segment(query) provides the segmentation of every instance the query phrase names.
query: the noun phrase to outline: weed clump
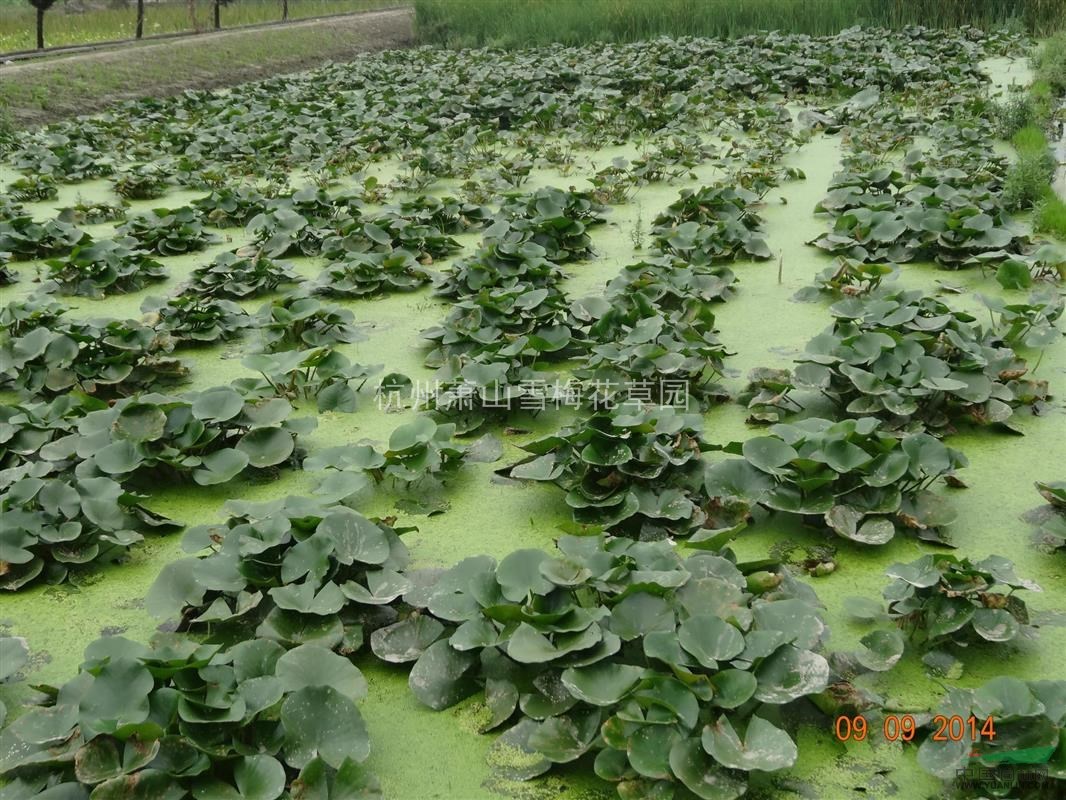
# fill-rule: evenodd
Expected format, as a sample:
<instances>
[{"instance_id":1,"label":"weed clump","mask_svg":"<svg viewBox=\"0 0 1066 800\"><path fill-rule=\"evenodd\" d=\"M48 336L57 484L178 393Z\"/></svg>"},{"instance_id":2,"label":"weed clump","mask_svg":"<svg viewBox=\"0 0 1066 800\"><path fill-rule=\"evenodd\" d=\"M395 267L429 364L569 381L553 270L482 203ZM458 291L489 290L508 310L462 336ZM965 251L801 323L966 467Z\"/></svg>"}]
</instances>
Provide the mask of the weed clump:
<instances>
[{"instance_id":1,"label":"weed clump","mask_svg":"<svg viewBox=\"0 0 1066 800\"><path fill-rule=\"evenodd\" d=\"M1012 142L1018 154L1018 159L1008 172L1004 183L1003 196L1003 203L1006 208L1017 211L1033 208L1049 194L1049 184L1053 176L1056 164L1048 144L1047 138L1042 129L1033 125L1029 125L1016 132L1012 138Z\"/></svg>"}]
</instances>

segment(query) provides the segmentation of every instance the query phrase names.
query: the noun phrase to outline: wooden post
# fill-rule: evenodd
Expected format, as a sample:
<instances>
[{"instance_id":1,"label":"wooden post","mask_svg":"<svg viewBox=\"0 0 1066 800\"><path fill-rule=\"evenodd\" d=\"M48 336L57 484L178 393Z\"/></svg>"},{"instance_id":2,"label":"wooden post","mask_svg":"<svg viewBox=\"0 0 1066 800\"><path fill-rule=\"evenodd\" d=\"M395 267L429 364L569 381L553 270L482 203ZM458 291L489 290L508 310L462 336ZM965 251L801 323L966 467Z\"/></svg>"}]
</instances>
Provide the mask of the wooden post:
<instances>
[{"instance_id":1,"label":"wooden post","mask_svg":"<svg viewBox=\"0 0 1066 800\"><path fill-rule=\"evenodd\" d=\"M288 0L282 0L282 21L288 21L289 10L288 5Z\"/></svg>"},{"instance_id":2,"label":"wooden post","mask_svg":"<svg viewBox=\"0 0 1066 800\"><path fill-rule=\"evenodd\" d=\"M220 0L214 0L213 7L213 17L214 29L218 31L221 27L220 22Z\"/></svg>"},{"instance_id":3,"label":"wooden post","mask_svg":"<svg viewBox=\"0 0 1066 800\"><path fill-rule=\"evenodd\" d=\"M44 20L45 8L40 5L36 5L36 27L37 49L44 49Z\"/></svg>"},{"instance_id":4,"label":"wooden post","mask_svg":"<svg viewBox=\"0 0 1066 800\"><path fill-rule=\"evenodd\" d=\"M141 39L143 35L144 13L144 0L137 0L136 21L135 39Z\"/></svg>"}]
</instances>

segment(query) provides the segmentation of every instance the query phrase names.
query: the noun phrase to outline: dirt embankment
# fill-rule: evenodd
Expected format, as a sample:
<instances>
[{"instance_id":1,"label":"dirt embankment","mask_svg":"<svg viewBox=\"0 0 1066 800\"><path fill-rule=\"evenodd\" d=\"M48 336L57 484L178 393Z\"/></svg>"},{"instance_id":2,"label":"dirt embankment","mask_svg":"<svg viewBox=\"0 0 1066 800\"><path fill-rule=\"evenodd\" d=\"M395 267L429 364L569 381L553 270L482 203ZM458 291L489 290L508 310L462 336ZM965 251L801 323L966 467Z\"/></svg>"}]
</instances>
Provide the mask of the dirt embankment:
<instances>
[{"instance_id":1,"label":"dirt embankment","mask_svg":"<svg viewBox=\"0 0 1066 800\"><path fill-rule=\"evenodd\" d=\"M0 65L0 117L17 128L27 128L78 115L97 112L115 102L147 96L167 96L188 89L217 88L282 73L300 71L331 61L346 61L364 52L408 46L413 42L413 12L407 8L296 22L266 28L213 32L194 36L62 56L24 63Z\"/></svg>"}]
</instances>

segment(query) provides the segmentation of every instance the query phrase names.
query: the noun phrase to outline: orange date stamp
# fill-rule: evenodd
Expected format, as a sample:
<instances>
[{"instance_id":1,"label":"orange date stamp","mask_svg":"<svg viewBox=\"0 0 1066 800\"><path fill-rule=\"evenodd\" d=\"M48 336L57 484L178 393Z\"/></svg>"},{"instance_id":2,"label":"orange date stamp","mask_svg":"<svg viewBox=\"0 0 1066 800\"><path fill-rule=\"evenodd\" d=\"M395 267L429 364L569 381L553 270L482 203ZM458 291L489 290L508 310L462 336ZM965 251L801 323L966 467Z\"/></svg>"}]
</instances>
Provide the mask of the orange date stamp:
<instances>
[{"instance_id":1,"label":"orange date stamp","mask_svg":"<svg viewBox=\"0 0 1066 800\"><path fill-rule=\"evenodd\" d=\"M995 726L993 716L982 720L975 717L935 715L931 721L933 732L930 737L931 741L945 742L966 740L975 742L983 740L991 741L995 739ZM883 719L881 727L881 734L884 740L892 742L899 741L909 742L915 738L918 726L915 716L908 714L886 714ZM865 741L871 734L871 725L863 714L857 715L843 715L836 717L834 724L834 734L839 741Z\"/></svg>"}]
</instances>

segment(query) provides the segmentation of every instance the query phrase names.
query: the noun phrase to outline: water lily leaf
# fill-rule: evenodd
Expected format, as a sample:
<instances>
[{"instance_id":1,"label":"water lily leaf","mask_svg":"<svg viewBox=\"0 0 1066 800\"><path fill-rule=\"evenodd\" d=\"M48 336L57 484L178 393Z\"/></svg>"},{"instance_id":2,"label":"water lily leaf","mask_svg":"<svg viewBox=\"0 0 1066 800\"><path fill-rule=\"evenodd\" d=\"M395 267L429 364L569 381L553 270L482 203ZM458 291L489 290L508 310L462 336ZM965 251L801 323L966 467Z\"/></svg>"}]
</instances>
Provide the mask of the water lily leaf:
<instances>
[{"instance_id":1,"label":"water lily leaf","mask_svg":"<svg viewBox=\"0 0 1066 800\"><path fill-rule=\"evenodd\" d=\"M876 545L885 544L894 537L896 529L891 520L885 517L867 517L855 533L847 538L865 544Z\"/></svg>"},{"instance_id":2,"label":"water lily leaf","mask_svg":"<svg viewBox=\"0 0 1066 800\"><path fill-rule=\"evenodd\" d=\"M756 627L765 631L780 631L799 648L806 649L814 648L825 637L826 627L817 609L810 603L794 598L772 601L758 600L752 603L752 608Z\"/></svg>"},{"instance_id":3,"label":"water lily leaf","mask_svg":"<svg viewBox=\"0 0 1066 800\"><path fill-rule=\"evenodd\" d=\"M109 780L97 786L92 793L93 800L180 800L186 796L186 790L165 773L151 769L145 769L130 775L126 775Z\"/></svg>"},{"instance_id":4,"label":"water lily leaf","mask_svg":"<svg viewBox=\"0 0 1066 800\"><path fill-rule=\"evenodd\" d=\"M1025 682L1013 677L1001 676L989 681L974 691L973 698L973 713L980 718L994 717L998 721L1013 717L1032 717L1042 713L1047 709L1033 693Z\"/></svg>"},{"instance_id":5,"label":"water lily leaf","mask_svg":"<svg viewBox=\"0 0 1066 800\"><path fill-rule=\"evenodd\" d=\"M985 640L996 642L1008 641L1012 639L1018 634L1019 628L1017 621L1006 609L979 608L975 610L971 623L975 632Z\"/></svg>"},{"instance_id":6,"label":"water lily leaf","mask_svg":"<svg viewBox=\"0 0 1066 800\"><path fill-rule=\"evenodd\" d=\"M253 429L242 437L236 444L236 448L246 454L251 465L257 468L262 468L280 464L290 457L295 447L293 435L281 428L264 427Z\"/></svg>"},{"instance_id":7,"label":"water lily leaf","mask_svg":"<svg viewBox=\"0 0 1066 800\"><path fill-rule=\"evenodd\" d=\"M136 443L159 440L163 435L167 420L166 414L159 406L148 403L130 403L123 408L112 425L112 432L116 438L129 440Z\"/></svg>"},{"instance_id":8,"label":"water lily leaf","mask_svg":"<svg viewBox=\"0 0 1066 800\"><path fill-rule=\"evenodd\" d=\"M775 437L766 436L753 438L746 441L743 446L743 455L749 462L763 472L775 475L785 474L784 467L800 456L794 448Z\"/></svg>"},{"instance_id":9,"label":"water lily leaf","mask_svg":"<svg viewBox=\"0 0 1066 800\"><path fill-rule=\"evenodd\" d=\"M513 602L525 601L529 595L545 595L554 588L552 583L540 573L541 565L550 559L547 553L536 549L522 549L512 552L499 562L496 572L496 577L505 598Z\"/></svg>"},{"instance_id":10,"label":"water lily leaf","mask_svg":"<svg viewBox=\"0 0 1066 800\"><path fill-rule=\"evenodd\" d=\"M520 781L529 780L546 772L551 768L552 762L537 752L529 740L539 727L537 721L523 717L517 724L500 735L490 747L487 759L490 768L494 774L507 780Z\"/></svg>"},{"instance_id":11,"label":"water lily leaf","mask_svg":"<svg viewBox=\"0 0 1066 800\"><path fill-rule=\"evenodd\" d=\"M345 597L335 583L328 582L318 588L315 581L306 580L302 583L272 588L267 592L280 609L321 616L336 614L345 604Z\"/></svg>"},{"instance_id":12,"label":"water lily leaf","mask_svg":"<svg viewBox=\"0 0 1066 800\"><path fill-rule=\"evenodd\" d=\"M947 635L961 629L969 623L973 617L975 608L968 599L947 597L943 595L938 595L931 600L926 612L928 634L931 639Z\"/></svg>"},{"instance_id":13,"label":"water lily leaf","mask_svg":"<svg viewBox=\"0 0 1066 800\"><path fill-rule=\"evenodd\" d=\"M497 461L502 457L504 450L504 444L498 437L492 434L484 434L470 445L467 450L465 460L472 463L492 463Z\"/></svg>"},{"instance_id":14,"label":"water lily leaf","mask_svg":"<svg viewBox=\"0 0 1066 800\"><path fill-rule=\"evenodd\" d=\"M149 694L154 686L154 681L149 671L143 664L130 658L117 658L103 665L94 677L90 690L83 695L80 702L80 711L82 720L93 720L99 725L113 729L123 725L141 723L149 717Z\"/></svg>"},{"instance_id":15,"label":"water lily leaf","mask_svg":"<svg viewBox=\"0 0 1066 800\"><path fill-rule=\"evenodd\" d=\"M919 764L928 772L945 780L954 778L957 770L965 764L972 746L968 741L934 741L930 738L920 744L917 757Z\"/></svg>"},{"instance_id":16,"label":"water lily leaf","mask_svg":"<svg viewBox=\"0 0 1066 800\"><path fill-rule=\"evenodd\" d=\"M110 475L122 475L134 471L141 463L143 459L136 446L132 441L125 439L119 439L97 451L92 458L99 470Z\"/></svg>"},{"instance_id":17,"label":"water lily leaf","mask_svg":"<svg viewBox=\"0 0 1066 800\"><path fill-rule=\"evenodd\" d=\"M827 687L829 676L829 666L825 658L818 654L788 645L777 650L759 665L755 672L759 684L754 697L762 702L775 704L786 703L808 694L818 693Z\"/></svg>"},{"instance_id":18,"label":"water lily leaf","mask_svg":"<svg viewBox=\"0 0 1066 800\"><path fill-rule=\"evenodd\" d=\"M595 774L603 780L617 783L622 780L630 770L627 752L609 747L605 747L598 752L593 765Z\"/></svg>"},{"instance_id":19,"label":"water lily leaf","mask_svg":"<svg viewBox=\"0 0 1066 800\"><path fill-rule=\"evenodd\" d=\"M554 643L528 623L522 622L511 636L507 646L507 654L518 663L541 663L559 658L571 652L582 650L593 646L601 640L602 634L598 625L592 625L580 632L569 634L557 634Z\"/></svg>"},{"instance_id":20,"label":"water lily leaf","mask_svg":"<svg viewBox=\"0 0 1066 800\"><path fill-rule=\"evenodd\" d=\"M337 771L333 779L333 786L329 796L332 800L381 800L383 796L379 781L365 766L352 759L346 759ZM294 793L293 800L306 800Z\"/></svg>"},{"instance_id":21,"label":"water lily leaf","mask_svg":"<svg viewBox=\"0 0 1066 800\"><path fill-rule=\"evenodd\" d=\"M284 792L286 781L285 769L278 760L268 755L259 754L240 758L234 767L234 780L241 797L247 800L275 800Z\"/></svg>"},{"instance_id":22,"label":"water lily leaf","mask_svg":"<svg viewBox=\"0 0 1066 800\"><path fill-rule=\"evenodd\" d=\"M1001 263L996 272L996 281L1006 290L1020 290L1032 287L1032 276L1028 265L1023 262L1012 259L1007 259Z\"/></svg>"},{"instance_id":23,"label":"water lily leaf","mask_svg":"<svg viewBox=\"0 0 1066 800\"><path fill-rule=\"evenodd\" d=\"M1 636L0 641L0 681L4 681L13 675L29 661L29 647L26 639L21 637Z\"/></svg>"},{"instance_id":24,"label":"water lily leaf","mask_svg":"<svg viewBox=\"0 0 1066 800\"><path fill-rule=\"evenodd\" d=\"M527 741L528 746L554 763L567 763L575 760L587 751L598 731L598 713L576 719L566 716L553 716L544 720L530 733Z\"/></svg>"},{"instance_id":25,"label":"water lily leaf","mask_svg":"<svg viewBox=\"0 0 1066 800\"><path fill-rule=\"evenodd\" d=\"M474 693L478 688L474 677L468 674L477 661L476 653L455 651L446 640L438 640L427 648L415 664L409 676L409 686L418 700L434 710L443 710Z\"/></svg>"},{"instance_id":26,"label":"water lily leaf","mask_svg":"<svg viewBox=\"0 0 1066 800\"><path fill-rule=\"evenodd\" d=\"M245 451L230 448L226 448L204 456L201 460L201 469L194 470L193 477L197 484L204 485L214 485L227 482L238 475L249 463L250 459Z\"/></svg>"},{"instance_id":27,"label":"water lily leaf","mask_svg":"<svg viewBox=\"0 0 1066 800\"><path fill-rule=\"evenodd\" d=\"M726 669L718 672L710 678L715 690L712 700L715 706L729 709L736 708L744 704L753 696L757 686L757 680L753 674L747 671L738 669Z\"/></svg>"},{"instance_id":28,"label":"water lily leaf","mask_svg":"<svg viewBox=\"0 0 1066 800\"><path fill-rule=\"evenodd\" d=\"M331 686L309 686L290 694L282 705L281 718L285 733L284 756L287 765L300 769L317 757L337 769L349 758L357 762L365 761L370 751L370 742L364 722L353 701Z\"/></svg>"},{"instance_id":29,"label":"water lily leaf","mask_svg":"<svg viewBox=\"0 0 1066 800\"><path fill-rule=\"evenodd\" d=\"M699 739L681 739L675 743L670 752L669 761L672 772L689 790L703 800L736 800L747 792L747 784L724 771L704 750Z\"/></svg>"},{"instance_id":30,"label":"water lily leaf","mask_svg":"<svg viewBox=\"0 0 1066 800\"><path fill-rule=\"evenodd\" d=\"M701 741L705 750L719 763L734 769L772 771L792 766L795 762L797 755L796 745L786 732L760 717L755 716L750 719L742 742L727 717L722 716L714 723L704 727Z\"/></svg>"},{"instance_id":31,"label":"water lily leaf","mask_svg":"<svg viewBox=\"0 0 1066 800\"><path fill-rule=\"evenodd\" d=\"M327 535L334 542L334 555L341 564L363 563L368 564L380 564L386 561L390 553L390 546L387 536L377 525L356 512L346 508L342 508L332 512L322 519L315 533Z\"/></svg>"},{"instance_id":32,"label":"water lily leaf","mask_svg":"<svg viewBox=\"0 0 1066 800\"><path fill-rule=\"evenodd\" d=\"M652 779L670 779L672 775L670 767L670 754L674 745L682 738L682 734L671 726L648 725L640 728L630 737L627 752L630 765L639 774Z\"/></svg>"},{"instance_id":33,"label":"water lily leaf","mask_svg":"<svg viewBox=\"0 0 1066 800\"><path fill-rule=\"evenodd\" d=\"M289 650L276 661L276 675L286 692L295 692L305 687L328 686L352 700L358 701L367 695L367 682L360 670L346 658L316 644L304 644Z\"/></svg>"},{"instance_id":34,"label":"water lily leaf","mask_svg":"<svg viewBox=\"0 0 1066 800\"><path fill-rule=\"evenodd\" d=\"M225 421L230 420L237 416L244 409L244 398L233 388L226 386L220 386L208 389L198 394L192 403L192 413L196 418L206 421Z\"/></svg>"},{"instance_id":35,"label":"water lily leaf","mask_svg":"<svg viewBox=\"0 0 1066 800\"><path fill-rule=\"evenodd\" d=\"M604 661L589 666L578 668L568 668L562 672L562 682L574 697L596 706L610 706L620 701L638 682L643 672L642 667L613 663Z\"/></svg>"},{"instance_id":36,"label":"water lily leaf","mask_svg":"<svg viewBox=\"0 0 1066 800\"><path fill-rule=\"evenodd\" d=\"M391 663L404 663L417 660L444 633L444 626L432 617L423 615L414 615L404 620L378 629L372 632L370 640L371 649L378 658Z\"/></svg>"},{"instance_id":37,"label":"water lily leaf","mask_svg":"<svg viewBox=\"0 0 1066 800\"><path fill-rule=\"evenodd\" d=\"M636 592L627 596L611 610L610 623L610 630L626 642L661 631L673 633L676 625L674 610L664 598L647 592Z\"/></svg>"},{"instance_id":38,"label":"water lily leaf","mask_svg":"<svg viewBox=\"0 0 1066 800\"><path fill-rule=\"evenodd\" d=\"M678 630L678 638L682 647L696 658L702 665L711 669L716 669L719 661L726 661L740 654L744 648L744 639L742 634L732 625L716 616L708 615L696 615L682 622Z\"/></svg>"},{"instance_id":39,"label":"water lily leaf","mask_svg":"<svg viewBox=\"0 0 1066 800\"><path fill-rule=\"evenodd\" d=\"M904 651L904 641L902 632L897 628L875 630L869 633L860 640L863 649L858 652L857 657L860 664L871 670L880 672L889 670L900 660Z\"/></svg>"},{"instance_id":40,"label":"water lily leaf","mask_svg":"<svg viewBox=\"0 0 1066 800\"><path fill-rule=\"evenodd\" d=\"M76 778L83 783L96 784L124 774L118 742L112 736L98 736L87 742L77 751L74 761Z\"/></svg>"}]
</instances>

